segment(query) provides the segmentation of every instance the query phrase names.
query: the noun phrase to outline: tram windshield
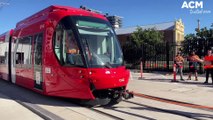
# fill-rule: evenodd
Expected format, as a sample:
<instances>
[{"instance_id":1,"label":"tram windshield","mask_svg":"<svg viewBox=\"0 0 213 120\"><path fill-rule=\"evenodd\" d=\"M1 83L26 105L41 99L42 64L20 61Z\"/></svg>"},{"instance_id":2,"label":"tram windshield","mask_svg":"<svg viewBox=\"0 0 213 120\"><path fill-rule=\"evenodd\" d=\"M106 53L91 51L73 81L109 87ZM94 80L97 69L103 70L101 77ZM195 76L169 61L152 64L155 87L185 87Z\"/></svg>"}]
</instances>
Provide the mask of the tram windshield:
<instances>
[{"instance_id":1,"label":"tram windshield","mask_svg":"<svg viewBox=\"0 0 213 120\"><path fill-rule=\"evenodd\" d=\"M105 67L109 68L122 65L123 61L123 57L122 54L121 49L117 40L115 36L115 34L108 22L107 22L103 20L91 18L83 19L85 18L77 17L75 23L76 21L76 26L78 30L80 37L81 41L82 39L83 46L85 51L89 66L92 67L99 67L97 66Z\"/></svg>"}]
</instances>

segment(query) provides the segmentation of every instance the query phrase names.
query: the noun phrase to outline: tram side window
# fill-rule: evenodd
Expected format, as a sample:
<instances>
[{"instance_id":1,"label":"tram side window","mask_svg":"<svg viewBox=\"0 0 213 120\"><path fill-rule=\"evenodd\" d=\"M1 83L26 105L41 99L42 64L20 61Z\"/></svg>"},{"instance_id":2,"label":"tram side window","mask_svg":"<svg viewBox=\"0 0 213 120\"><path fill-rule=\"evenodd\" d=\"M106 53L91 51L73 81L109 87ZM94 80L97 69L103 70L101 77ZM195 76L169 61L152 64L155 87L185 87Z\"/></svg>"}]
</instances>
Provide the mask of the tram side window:
<instances>
[{"instance_id":1,"label":"tram side window","mask_svg":"<svg viewBox=\"0 0 213 120\"><path fill-rule=\"evenodd\" d=\"M34 46L34 57L35 55L34 60L35 58L34 62L35 60L34 64L37 65L42 65L42 48L43 34L37 34L39 35L35 35L34 44L35 48Z\"/></svg>"},{"instance_id":2,"label":"tram side window","mask_svg":"<svg viewBox=\"0 0 213 120\"><path fill-rule=\"evenodd\" d=\"M24 53L20 52L16 52L16 64L23 64Z\"/></svg>"},{"instance_id":3,"label":"tram side window","mask_svg":"<svg viewBox=\"0 0 213 120\"><path fill-rule=\"evenodd\" d=\"M23 44L22 48L23 58L23 63L22 67L24 67L28 68L32 66L32 55L31 51L32 47L32 37L26 37L21 41L19 41Z\"/></svg>"},{"instance_id":4,"label":"tram side window","mask_svg":"<svg viewBox=\"0 0 213 120\"><path fill-rule=\"evenodd\" d=\"M4 42L6 43L0 43L0 64L7 64L8 62L8 43Z\"/></svg>"},{"instance_id":5,"label":"tram side window","mask_svg":"<svg viewBox=\"0 0 213 120\"><path fill-rule=\"evenodd\" d=\"M62 27L58 25L55 32L54 37L54 51L56 55L60 62L61 62L61 54L60 50L61 44L61 40L63 36L62 34L63 30L62 32L62 28L59 27Z\"/></svg>"},{"instance_id":6,"label":"tram side window","mask_svg":"<svg viewBox=\"0 0 213 120\"><path fill-rule=\"evenodd\" d=\"M3 47L5 46L4 43L0 43L0 64L4 64L5 62L5 57L4 54L5 56L4 52L4 48ZM2 50L2 48L3 48L3 49Z\"/></svg>"},{"instance_id":7,"label":"tram side window","mask_svg":"<svg viewBox=\"0 0 213 120\"><path fill-rule=\"evenodd\" d=\"M5 56L0 56L0 64L4 64L5 62Z\"/></svg>"},{"instance_id":8,"label":"tram side window","mask_svg":"<svg viewBox=\"0 0 213 120\"><path fill-rule=\"evenodd\" d=\"M54 35L54 51L57 57L61 64L66 65L83 66L82 57L80 53L79 48L76 41L75 37L71 28L69 24L68 26L68 23L62 21L62 22L57 25Z\"/></svg>"},{"instance_id":9,"label":"tram side window","mask_svg":"<svg viewBox=\"0 0 213 120\"><path fill-rule=\"evenodd\" d=\"M23 64L23 59L24 55L23 57L24 54L22 52L22 48L23 44L21 43L20 42L21 39L17 39L16 41L15 39L15 45L16 43L15 50L15 54L16 52L15 57L15 61L16 65L14 66L19 67L21 67L22 62Z\"/></svg>"},{"instance_id":10,"label":"tram side window","mask_svg":"<svg viewBox=\"0 0 213 120\"><path fill-rule=\"evenodd\" d=\"M32 43L32 37L24 37L26 38L19 39L17 44L16 57L15 55L16 59L16 67L20 67L29 68L32 66L32 57L31 53L32 55L31 51L32 47L31 41Z\"/></svg>"}]
</instances>

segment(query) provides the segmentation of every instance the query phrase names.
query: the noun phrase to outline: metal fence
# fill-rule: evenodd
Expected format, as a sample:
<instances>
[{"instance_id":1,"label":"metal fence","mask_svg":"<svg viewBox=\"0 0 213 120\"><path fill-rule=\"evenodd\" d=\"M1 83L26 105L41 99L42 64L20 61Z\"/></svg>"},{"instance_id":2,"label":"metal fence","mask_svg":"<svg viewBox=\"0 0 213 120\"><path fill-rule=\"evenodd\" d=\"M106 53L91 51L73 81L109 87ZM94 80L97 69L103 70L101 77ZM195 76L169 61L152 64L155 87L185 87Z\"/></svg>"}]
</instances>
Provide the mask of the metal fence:
<instances>
[{"instance_id":1,"label":"metal fence","mask_svg":"<svg viewBox=\"0 0 213 120\"><path fill-rule=\"evenodd\" d=\"M124 58L126 62L134 66L132 67L139 68L139 65L140 61L143 61L143 66L144 70L148 70L152 71L156 70L167 71L172 71L174 62L174 58L177 52L180 51L181 51L185 61L184 62L184 66L183 70L187 72L189 69L187 58L190 51L195 51L198 56L200 56L200 58L204 57L208 49L213 48L213 39L212 38L208 39L197 39L189 40L185 41L185 43L181 45L179 45L175 43L171 43L167 42L168 43L162 43L157 45L153 45L143 44L140 49L137 49L133 47L128 49L129 48L123 48L124 52ZM199 72L203 72L202 64L200 64L199 71Z\"/></svg>"},{"instance_id":2,"label":"metal fence","mask_svg":"<svg viewBox=\"0 0 213 120\"><path fill-rule=\"evenodd\" d=\"M141 57L141 61L143 61L143 66L145 70L160 70L167 71L172 70L173 64L173 60L175 56L176 51L180 48L182 47L174 43L170 43L166 42L168 43L163 43L156 45L142 45L141 49L142 51Z\"/></svg>"}]
</instances>

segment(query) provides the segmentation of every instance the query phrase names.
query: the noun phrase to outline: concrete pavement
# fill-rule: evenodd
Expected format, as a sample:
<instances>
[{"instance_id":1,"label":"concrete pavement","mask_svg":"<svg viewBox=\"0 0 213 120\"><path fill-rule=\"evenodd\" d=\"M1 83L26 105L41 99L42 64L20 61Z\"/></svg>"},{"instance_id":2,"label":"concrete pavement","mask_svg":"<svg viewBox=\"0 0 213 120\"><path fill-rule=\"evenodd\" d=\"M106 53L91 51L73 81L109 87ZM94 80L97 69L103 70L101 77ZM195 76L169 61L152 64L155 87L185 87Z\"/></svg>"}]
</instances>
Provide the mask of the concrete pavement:
<instances>
[{"instance_id":1,"label":"concrete pavement","mask_svg":"<svg viewBox=\"0 0 213 120\"><path fill-rule=\"evenodd\" d=\"M0 93L0 115L2 120L15 120L13 119L18 120L43 120L43 119L32 112L15 101L4 95Z\"/></svg>"},{"instance_id":2,"label":"concrete pavement","mask_svg":"<svg viewBox=\"0 0 213 120\"><path fill-rule=\"evenodd\" d=\"M171 82L172 78L173 80L173 76L172 74L164 73L165 72L144 73L142 79L138 77L140 77L140 73L132 71L131 72L131 79L129 83L128 88L129 89L136 92L145 94L153 96L160 97L168 99L186 102L201 105L209 106L213 107L213 87L211 79L209 80L209 84L202 84L205 80L205 75L199 75L199 80L197 81L194 80L194 77L192 77L192 80L188 80L177 82ZM188 75L186 75L188 74L184 75L184 79L187 79ZM176 77L179 79L179 76Z\"/></svg>"}]
</instances>

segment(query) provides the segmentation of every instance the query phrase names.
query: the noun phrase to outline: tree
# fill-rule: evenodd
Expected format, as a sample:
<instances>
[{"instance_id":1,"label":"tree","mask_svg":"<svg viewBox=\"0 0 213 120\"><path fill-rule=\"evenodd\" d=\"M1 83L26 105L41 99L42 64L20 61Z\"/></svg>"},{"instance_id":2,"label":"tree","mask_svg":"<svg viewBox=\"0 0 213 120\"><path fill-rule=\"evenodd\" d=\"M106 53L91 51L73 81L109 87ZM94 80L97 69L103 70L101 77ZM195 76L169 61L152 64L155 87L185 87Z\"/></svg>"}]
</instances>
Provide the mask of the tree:
<instances>
[{"instance_id":1,"label":"tree","mask_svg":"<svg viewBox=\"0 0 213 120\"><path fill-rule=\"evenodd\" d=\"M197 31L196 35L201 38L207 38L212 37L212 29L209 29L208 31L207 27L203 27L205 28L201 28L200 31Z\"/></svg>"},{"instance_id":2,"label":"tree","mask_svg":"<svg viewBox=\"0 0 213 120\"><path fill-rule=\"evenodd\" d=\"M196 36L195 34L187 34L185 37L184 41L182 43L183 47L182 52L186 55L188 55L190 51L194 50L194 47Z\"/></svg>"},{"instance_id":3,"label":"tree","mask_svg":"<svg viewBox=\"0 0 213 120\"><path fill-rule=\"evenodd\" d=\"M136 31L131 34L132 39L134 43L135 43L137 47L141 47L144 44L155 45L163 42L163 34L155 29L155 28L144 29L144 30L140 27L138 27Z\"/></svg>"},{"instance_id":4,"label":"tree","mask_svg":"<svg viewBox=\"0 0 213 120\"><path fill-rule=\"evenodd\" d=\"M203 56L205 53L206 49L209 49L211 46L210 42L206 42L209 41L211 41L213 38L213 28L207 29L207 27L203 27L205 28L201 28L200 30L196 30L196 34L187 34L185 37L185 39L182 44L183 46L183 52L186 54L188 54L190 50L191 52L192 50L196 52L201 56ZM210 26L213 27L213 24Z\"/></svg>"},{"instance_id":5,"label":"tree","mask_svg":"<svg viewBox=\"0 0 213 120\"><path fill-rule=\"evenodd\" d=\"M142 57L144 62L147 58L151 58L156 57L157 52L159 52L155 46L161 43L163 43L163 34L155 29L156 28L146 29L142 29L141 27L137 27L136 31L131 34L131 41L125 44L123 48L124 54L124 59L128 62L135 63L133 64L138 64L138 63ZM148 54L149 53L151 54Z\"/></svg>"},{"instance_id":6,"label":"tree","mask_svg":"<svg viewBox=\"0 0 213 120\"><path fill-rule=\"evenodd\" d=\"M192 40L197 37L196 36L195 34L188 34L185 36L185 40Z\"/></svg>"}]
</instances>

